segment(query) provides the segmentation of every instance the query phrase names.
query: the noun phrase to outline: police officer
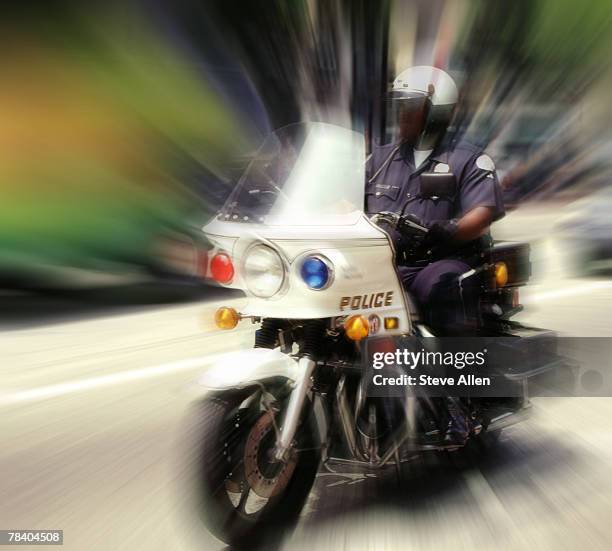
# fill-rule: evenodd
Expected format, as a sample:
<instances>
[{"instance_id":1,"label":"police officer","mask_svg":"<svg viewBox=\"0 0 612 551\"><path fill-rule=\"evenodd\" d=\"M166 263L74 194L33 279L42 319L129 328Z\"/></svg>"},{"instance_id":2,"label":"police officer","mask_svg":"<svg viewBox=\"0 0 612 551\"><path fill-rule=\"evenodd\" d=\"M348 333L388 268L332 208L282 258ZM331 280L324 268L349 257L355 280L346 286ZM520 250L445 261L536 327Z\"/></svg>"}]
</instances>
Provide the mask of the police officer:
<instances>
[{"instance_id":1,"label":"police officer","mask_svg":"<svg viewBox=\"0 0 612 551\"><path fill-rule=\"evenodd\" d=\"M403 71L395 80L388 99L392 118L398 128L398 137L393 144L374 146L366 167L366 210L369 215L386 211L401 214L429 229L421 245L415 252L415 236L407 236L392 225L383 226L394 242L399 273L405 287L416 301L425 320L441 334L456 334L457 329L472 328L477 321L478 277L464 278L459 288L459 277L471 269L481 250L490 244L489 230L490 224L504 216L503 200L493 161L480 149L468 143L451 144L443 140L458 99L457 87L448 73L434 67L418 66ZM451 425L451 438L461 440L467 437L465 421L459 414Z\"/></svg>"}]
</instances>

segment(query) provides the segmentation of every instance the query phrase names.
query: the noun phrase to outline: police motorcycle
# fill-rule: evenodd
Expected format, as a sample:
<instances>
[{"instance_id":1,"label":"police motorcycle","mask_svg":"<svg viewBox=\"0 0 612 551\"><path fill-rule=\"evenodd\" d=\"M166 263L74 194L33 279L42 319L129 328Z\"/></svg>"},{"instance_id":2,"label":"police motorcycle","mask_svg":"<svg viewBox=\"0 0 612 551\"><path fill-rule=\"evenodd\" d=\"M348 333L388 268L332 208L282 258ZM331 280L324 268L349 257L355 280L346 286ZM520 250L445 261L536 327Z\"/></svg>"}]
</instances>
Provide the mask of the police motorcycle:
<instances>
[{"instance_id":1,"label":"police motorcycle","mask_svg":"<svg viewBox=\"0 0 612 551\"><path fill-rule=\"evenodd\" d=\"M382 338L403 335L433 336L402 287L395 268L393 246L387 234L375 222L386 213L369 218L363 213L365 148L362 134L325 123L298 123L275 132L264 143L218 216L202 229L214 247L207 260L207 274L221 285L245 291L249 303L239 312L230 307L220 307L215 314L216 326L230 331L241 323L257 323L254 348L226 354L195 381L201 393L193 404L191 433L198 511L207 529L224 542L237 546L254 545L278 526L289 526L299 515L321 464L348 463L368 470L400 465L422 452L448 450L436 424L413 422L421 400L397 399L391 415L383 400L367 397L363 384L362 351L366 337ZM532 331L508 320L520 307L517 290L529 277L528 245L498 246L489 252L478 269L488 281L480 303L489 331L529 338ZM505 404L480 402L474 412L471 439L496 432L524 418L529 406L526 382L532 372L514 373L514 381L523 391ZM427 230L415 224L415 232Z\"/></svg>"}]
</instances>

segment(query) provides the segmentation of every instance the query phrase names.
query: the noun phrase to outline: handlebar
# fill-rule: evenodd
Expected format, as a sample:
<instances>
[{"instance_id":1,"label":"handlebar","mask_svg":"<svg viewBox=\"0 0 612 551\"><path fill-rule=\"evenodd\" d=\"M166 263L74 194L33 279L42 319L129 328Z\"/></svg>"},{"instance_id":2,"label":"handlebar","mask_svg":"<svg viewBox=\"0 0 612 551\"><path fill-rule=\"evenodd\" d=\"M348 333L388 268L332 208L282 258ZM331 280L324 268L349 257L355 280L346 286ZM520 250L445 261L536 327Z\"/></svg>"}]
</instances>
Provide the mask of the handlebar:
<instances>
[{"instance_id":1,"label":"handlebar","mask_svg":"<svg viewBox=\"0 0 612 551\"><path fill-rule=\"evenodd\" d=\"M424 235L430 232L428 228L416 222L409 216L405 216L392 212L385 211L374 214L371 219L375 224L379 225L380 222L385 222L398 231L403 234L410 233L420 233Z\"/></svg>"}]
</instances>

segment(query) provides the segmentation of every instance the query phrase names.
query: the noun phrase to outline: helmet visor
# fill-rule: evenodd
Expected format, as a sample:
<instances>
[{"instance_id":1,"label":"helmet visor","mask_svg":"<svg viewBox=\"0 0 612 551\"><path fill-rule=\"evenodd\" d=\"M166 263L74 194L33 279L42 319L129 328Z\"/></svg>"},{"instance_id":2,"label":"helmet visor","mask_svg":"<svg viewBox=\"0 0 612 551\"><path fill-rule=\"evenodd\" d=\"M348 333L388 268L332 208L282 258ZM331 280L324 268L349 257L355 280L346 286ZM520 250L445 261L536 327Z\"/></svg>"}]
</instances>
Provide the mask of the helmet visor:
<instances>
[{"instance_id":1,"label":"helmet visor","mask_svg":"<svg viewBox=\"0 0 612 551\"><path fill-rule=\"evenodd\" d=\"M415 142L423 128L425 119L430 108L428 98L426 94L419 94L412 91L403 91L399 94L395 90L387 96L385 121L386 125L384 143L394 143L400 141L410 141Z\"/></svg>"}]
</instances>

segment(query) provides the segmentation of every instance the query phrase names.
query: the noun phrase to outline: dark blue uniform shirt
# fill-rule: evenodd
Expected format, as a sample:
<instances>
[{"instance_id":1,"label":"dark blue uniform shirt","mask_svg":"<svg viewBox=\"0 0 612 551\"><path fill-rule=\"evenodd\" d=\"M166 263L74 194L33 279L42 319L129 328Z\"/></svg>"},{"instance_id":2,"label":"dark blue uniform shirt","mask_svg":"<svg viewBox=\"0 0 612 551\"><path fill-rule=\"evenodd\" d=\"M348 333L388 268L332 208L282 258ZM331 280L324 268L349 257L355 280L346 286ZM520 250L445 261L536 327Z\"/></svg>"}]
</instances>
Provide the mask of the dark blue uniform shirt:
<instances>
[{"instance_id":1,"label":"dark blue uniform shirt","mask_svg":"<svg viewBox=\"0 0 612 551\"><path fill-rule=\"evenodd\" d=\"M501 188L498 181L493 161L479 148L464 142L451 147L441 145L418 168L414 168L413 149L393 144L375 147L366 165L366 212L370 215L384 211L415 215L427 225L434 222L461 218L464 214L479 206L493 208L493 221L502 218L505 213ZM399 272L403 282L422 302L426 302L431 289L446 272L460 273L469 269L467 262L487 241L490 246L490 235L471 244L464 245L454 254L446 255L447 260L439 260L423 271L424 265L405 264L399 256ZM437 196L423 196L421 189L422 176L427 173L454 175L453 192ZM422 270L421 277L415 279Z\"/></svg>"},{"instance_id":2,"label":"dark blue uniform shirt","mask_svg":"<svg viewBox=\"0 0 612 551\"><path fill-rule=\"evenodd\" d=\"M429 158L415 169L412 148L400 147L394 144L375 147L366 165L366 212L371 215L377 212L388 211L415 215L425 223L460 218L469 211L480 206L491 207L493 211L493 220L499 220L505 213L501 189L495 171L493 161L480 149L468 143L459 143L451 149L443 146L433 151ZM456 186L454 194L437 197L421 197L421 176L427 173L446 173L455 175Z\"/></svg>"}]
</instances>

